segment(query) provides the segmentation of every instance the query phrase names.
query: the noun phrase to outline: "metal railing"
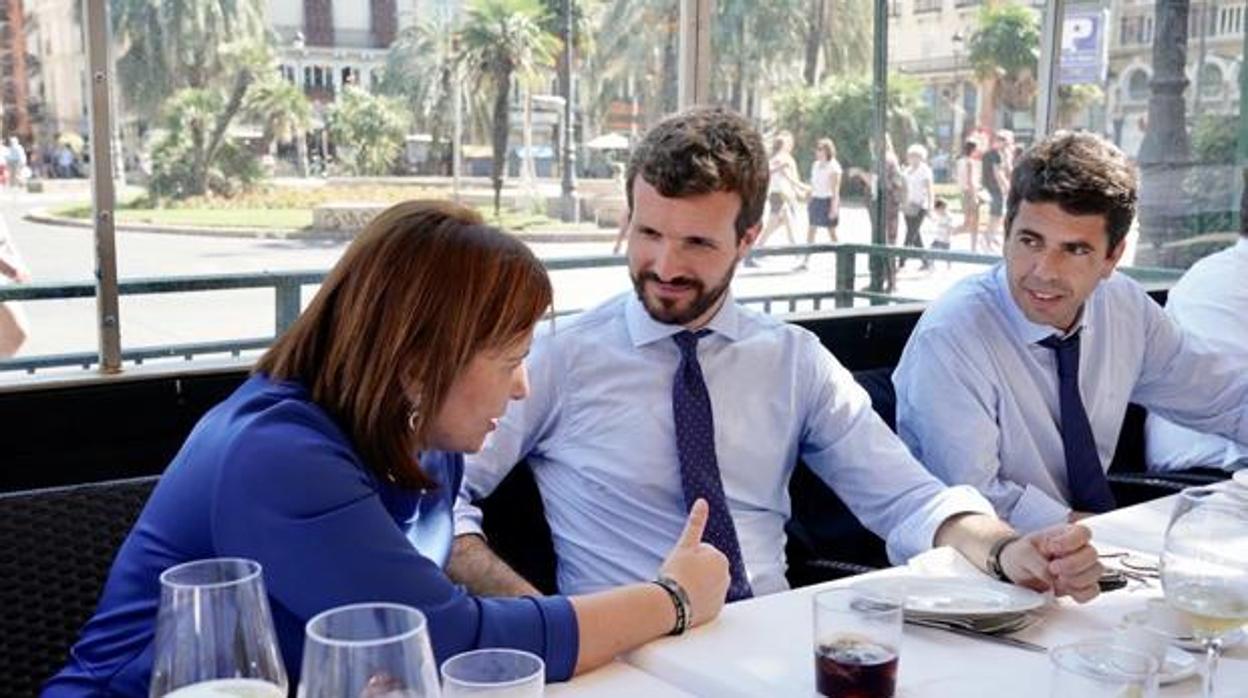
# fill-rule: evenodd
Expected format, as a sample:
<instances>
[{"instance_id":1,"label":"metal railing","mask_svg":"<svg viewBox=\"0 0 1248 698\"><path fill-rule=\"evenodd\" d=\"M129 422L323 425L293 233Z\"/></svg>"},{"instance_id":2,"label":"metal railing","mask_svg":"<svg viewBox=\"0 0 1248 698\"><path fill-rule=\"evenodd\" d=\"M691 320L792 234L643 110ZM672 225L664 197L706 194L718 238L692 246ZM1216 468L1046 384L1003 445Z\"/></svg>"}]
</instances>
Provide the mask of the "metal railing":
<instances>
[{"instance_id":1,"label":"metal railing","mask_svg":"<svg viewBox=\"0 0 1248 698\"><path fill-rule=\"evenodd\" d=\"M271 288L275 299L274 336L162 345L122 350L122 360L136 365L151 359L182 357L187 360L208 355L226 355L237 358L244 352L264 349L293 323L302 309L302 287L322 283L328 271L270 272L130 279L119 281L119 295L128 297L192 292ZM856 300L865 300L874 305L893 303L920 303L926 300L855 287L860 256L905 260L910 259L990 265L1000 261L1000 256L973 253L844 243L767 248L754 251L755 257L831 254L836 255L834 289L791 292L737 297L738 302L770 314L778 308L781 314L798 312L804 304L819 312L828 304L835 308L851 308ZM84 282L65 284L47 283L0 287L0 301L40 301L95 298L96 284ZM74 352L0 360L0 372L23 371L32 374L41 369L79 366L86 370L100 363L97 352ZM549 272L625 266L626 257L608 255L545 259L544 264ZM1142 282L1171 282L1181 277L1181 269L1123 268L1123 272ZM580 310L562 310L555 315L572 314Z\"/></svg>"}]
</instances>

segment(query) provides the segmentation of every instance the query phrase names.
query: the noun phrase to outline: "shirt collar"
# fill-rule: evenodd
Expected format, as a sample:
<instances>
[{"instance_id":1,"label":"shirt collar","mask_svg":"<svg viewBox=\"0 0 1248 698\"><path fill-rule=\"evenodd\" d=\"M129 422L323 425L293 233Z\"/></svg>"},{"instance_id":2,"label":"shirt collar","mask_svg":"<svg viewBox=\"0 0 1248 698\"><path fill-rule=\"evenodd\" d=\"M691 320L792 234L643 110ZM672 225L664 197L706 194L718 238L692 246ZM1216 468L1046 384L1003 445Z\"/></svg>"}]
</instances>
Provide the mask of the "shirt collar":
<instances>
[{"instance_id":1,"label":"shirt collar","mask_svg":"<svg viewBox=\"0 0 1248 698\"><path fill-rule=\"evenodd\" d=\"M1018 306L1010 291L1005 262L998 262L992 272L998 295L998 301L1004 311L1010 326L1016 335L1024 344L1031 345L1055 335L1067 337L1076 332L1087 332L1089 328L1088 315L1088 307L1097 291L1088 298L1081 309L1079 319L1071 332L1063 334L1051 326L1031 322Z\"/></svg>"},{"instance_id":2,"label":"shirt collar","mask_svg":"<svg viewBox=\"0 0 1248 698\"><path fill-rule=\"evenodd\" d=\"M635 293L629 293L625 303L625 319L629 335L635 348L666 339L684 330L684 326L659 322L651 317ZM739 337L739 309L735 302L731 290L725 292L723 304L703 329L711 330L731 341L736 341Z\"/></svg>"}]
</instances>

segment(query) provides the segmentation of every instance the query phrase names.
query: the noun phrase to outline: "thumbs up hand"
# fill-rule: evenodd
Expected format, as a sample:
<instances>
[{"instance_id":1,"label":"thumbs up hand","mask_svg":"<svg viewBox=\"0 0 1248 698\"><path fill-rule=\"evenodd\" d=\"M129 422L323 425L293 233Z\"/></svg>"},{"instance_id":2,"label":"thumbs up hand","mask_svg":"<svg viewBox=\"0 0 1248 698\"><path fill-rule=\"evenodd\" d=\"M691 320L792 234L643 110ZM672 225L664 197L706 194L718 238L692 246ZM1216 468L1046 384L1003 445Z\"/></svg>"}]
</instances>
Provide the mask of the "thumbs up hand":
<instances>
[{"instance_id":1,"label":"thumbs up hand","mask_svg":"<svg viewBox=\"0 0 1248 698\"><path fill-rule=\"evenodd\" d=\"M722 609L730 580L727 558L711 545L701 541L709 514L709 508L705 500L699 499L694 504L690 511L684 528L660 569L660 574L672 578L684 588L689 598L692 614L691 626L697 626L716 617Z\"/></svg>"}]
</instances>

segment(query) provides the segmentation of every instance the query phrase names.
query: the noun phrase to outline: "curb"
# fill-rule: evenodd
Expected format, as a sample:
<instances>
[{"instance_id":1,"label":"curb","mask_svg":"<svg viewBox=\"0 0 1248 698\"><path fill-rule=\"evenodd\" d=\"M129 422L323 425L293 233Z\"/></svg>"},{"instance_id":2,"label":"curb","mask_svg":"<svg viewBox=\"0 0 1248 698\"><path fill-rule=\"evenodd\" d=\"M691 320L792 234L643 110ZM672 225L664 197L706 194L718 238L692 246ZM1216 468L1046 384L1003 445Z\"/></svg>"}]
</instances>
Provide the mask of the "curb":
<instances>
[{"instance_id":1,"label":"curb","mask_svg":"<svg viewBox=\"0 0 1248 698\"><path fill-rule=\"evenodd\" d=\"M354 233L326 230L225 227L205 228L201 227L135 223L125 223L114 226L117 232L181 235L192 235L208 237L297 240L337 240L348 241L354 238ZM512 234L518 239L527 243L567 243L614 242L616 232L593 233L587 232L549 233L517 232ZM23 216L24 220L40 224L87 229L94 229L93 223L88 220L53 215L45 209L35 209Z\"/></svg>"}]
</instances>

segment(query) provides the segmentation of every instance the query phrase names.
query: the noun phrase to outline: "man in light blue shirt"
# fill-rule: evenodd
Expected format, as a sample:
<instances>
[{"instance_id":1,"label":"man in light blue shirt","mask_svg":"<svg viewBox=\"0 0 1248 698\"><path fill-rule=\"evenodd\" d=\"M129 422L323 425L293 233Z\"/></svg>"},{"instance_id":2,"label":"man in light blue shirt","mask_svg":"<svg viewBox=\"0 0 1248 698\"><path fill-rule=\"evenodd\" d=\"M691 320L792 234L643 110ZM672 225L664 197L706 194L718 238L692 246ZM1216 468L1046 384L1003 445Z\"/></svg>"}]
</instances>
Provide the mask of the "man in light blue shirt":
<instances>
[{"instance_id":1,"label":"man in light blue shirt","mask_svg":"<svg viewBox=\"0 0 1248 698\"><path fill-rule=\"evenodd\" d=\"M1181 424L1243 442L1248 440L1248 371L1184 334L1134 281L1115 272L1136 207L1136 175L1121 151L1094 135L1060 133L1031 149L1016 166L1008 202L1004 264L962 281L927 309L910 338L896 372L898 433L922 463L947 483L974 485L992 502L998 514L1020 530L1031 531L1114 507L1104 473L1112 460L1127 402L1136 402Z\"/></svg>"},{"instance_id":2,"label":"man in light blue shirt","mask_svg":"<svg viewBox=\"0 0 1248 698\"><path fill-rule=\"evenodd\" d=\"M1248 373L1248 282L1248 200L1248 187L1245 187L1241 201L1241 234L1237 244L1198 261L1169 292L1165 311L1180 326L1213 349L1237 361L1241 371ZM1248 446L1219 436L1194 432L1151 413L1146 422L1145 453L1148 469L1153 472L1185 471L1194 468L1210 468L1233 470L1248 467Z\"/></svg>"},{"instance_id":3,"label":"man in light blue shirt","mask_svg":"<svg viewBox=\"0 0 1248 698\"><path fill-rule=\"evenodd\" d=\"M952 544L976 564L1019 583L1052 588L1081 600L1094 597L1100 568L1086 528L1071 525L1020 541L971 487L947 488L922 468L873 411L867 394L810 332L734 304L729 289L734 270L757 236L766 195L768 167L760 136L744 119L726 110L699 108L668 118L652 130L635 151L628 170L629 269L637 293L619 296L536 338L529 361L530 398L512 405L483 451L468 460L450 574L482 592L527 593L532 588L492 555L480 537L480 513L467 500L486 496L520 459L527 459L537 480L553 535L562 592L585 592L651 577L682 524L693 488L712 505L708 533L718 522L723 534L715 543L729 558L737 598L785 589L784 524L789 516L788 479L799 457L824 479L867 526L885 539L891 559L901 561L936 544Z\"/></svg>"}]
</instances>

